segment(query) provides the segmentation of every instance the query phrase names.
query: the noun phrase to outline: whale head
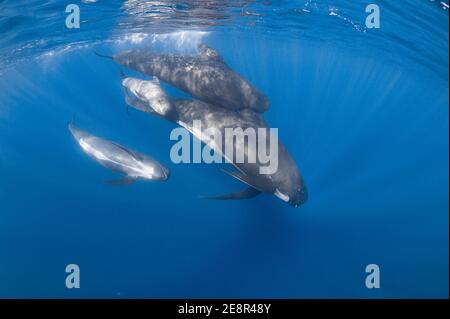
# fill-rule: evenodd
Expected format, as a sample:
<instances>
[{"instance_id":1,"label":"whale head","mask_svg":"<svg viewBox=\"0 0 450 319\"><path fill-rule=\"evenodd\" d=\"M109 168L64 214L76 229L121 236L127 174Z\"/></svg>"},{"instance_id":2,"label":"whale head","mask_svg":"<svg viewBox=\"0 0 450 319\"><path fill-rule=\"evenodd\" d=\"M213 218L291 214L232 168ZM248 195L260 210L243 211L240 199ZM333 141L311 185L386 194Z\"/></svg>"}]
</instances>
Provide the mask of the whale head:
<instances>
[{"instance_id":1,"label":"whale head","mask_svg":"<svg viewBox=\"0 0 450 319\"><path fill-rule=\"evenodd\" d=\"M283 187L284 185L276 188L274 194L276 196L285 202L294 207L298 207L306 202L308 198L308 192L306 187L302 181L295 185L291 185L288 187Z\"/></svg>"},{"instance_id":2,"label":"whale head","mask_svg":"<svg viewBox=\"0 0 450 319\"><path fill-rule=\"evenodd\" d=\"M122 80L122 85L129 93L140 101L145 103L148 111L154 112L164 117L172 110L172 106L171 102L169 98L163 90L160 85L159 79L155 77L151 80L142 80L135 78L127 77ZM145 111L141 105L132 104L130 105L142 111Z\"/></svg>"},{"instance_id":3,"label":"whale head","mask_svg":"<svg viewBox=\"0 0 450 319\"><path fill-rule=\"evenodd\" d=\"M273 186L275 190L273 194L293 207L298 207L301 205L305 204L308 199L308 190L297 166L294 160L290 155L282 144L280 144L278 158L279 163L277 172L272 175Z\"/></svg>"},{"instance_id":4,"label":"whale head","mask_svg":"<svg viewBox=\"0 0 450 319\"><path fill-rule=\"evenodd\" d=\"M302 183L302 185L301 185L296 189L295 190L291 196L289 201L287 202L292 206L297 207L301 205L305 204L308 199L308 191L306 186Z\"/></svg>"},{"instance_id":5,"label":"whale head","mask_svg":"<svg viewBox=\"0 0 450 319\"><path fill-rule=\"evenodd\" d=\"M142 156L139 160L139 168L133 171L134 172L129 175L133 175L133 173L139 178L149 180L164 181L168 179L170 175L169 170L161 164L154 160L146 156Z\"/></svg>"},{"instance_id":6,"label":"whale head","mask_svg":"<svg viewBox=\"0 0 450 319\"><path fill-rule=\"evenodd\" d=\"M121 149L125 151L126 155L120 156L124 158L131 156L128 161L132 164L127 164L124 168L124 172L130 177L135 179L139 179L159 181L164 181L168 179L170 175L168 167L167 168L158 161L147 155L125 148L117 144L114 145L117 146Z\"/></svg>"}]
</instances>

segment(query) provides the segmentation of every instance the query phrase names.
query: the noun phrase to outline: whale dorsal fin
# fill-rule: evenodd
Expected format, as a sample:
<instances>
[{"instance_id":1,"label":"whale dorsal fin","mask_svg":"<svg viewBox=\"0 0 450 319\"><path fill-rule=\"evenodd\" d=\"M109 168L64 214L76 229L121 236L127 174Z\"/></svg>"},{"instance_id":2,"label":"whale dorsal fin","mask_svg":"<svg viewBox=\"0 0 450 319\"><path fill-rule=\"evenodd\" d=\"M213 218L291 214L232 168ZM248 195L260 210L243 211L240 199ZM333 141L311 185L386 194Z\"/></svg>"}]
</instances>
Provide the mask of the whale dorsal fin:
<instances>
[{"instance_id":1,"label":"whale dorsal fin","mask_svg":"<svg viewBox=\"0 0 450 319\"><path fill-rule=\"evenodd\" d=\"M199 44L198 47L198 51L201 56L208 59L213 59L222 60L222 59L219 53L215 50L208 46L204 44Z\"/></svg>"},{"instance_id":2,"label":"whale dorsal fin","mask_svg":"<svg viewBox=\"0 0 450 319\"><path fill-rule=\"evenodd\" d=\"M151 82L157 85L160 85L160 81L158 77L154 76L153 77L150 81Z\"/></svg>"}]
</instances>

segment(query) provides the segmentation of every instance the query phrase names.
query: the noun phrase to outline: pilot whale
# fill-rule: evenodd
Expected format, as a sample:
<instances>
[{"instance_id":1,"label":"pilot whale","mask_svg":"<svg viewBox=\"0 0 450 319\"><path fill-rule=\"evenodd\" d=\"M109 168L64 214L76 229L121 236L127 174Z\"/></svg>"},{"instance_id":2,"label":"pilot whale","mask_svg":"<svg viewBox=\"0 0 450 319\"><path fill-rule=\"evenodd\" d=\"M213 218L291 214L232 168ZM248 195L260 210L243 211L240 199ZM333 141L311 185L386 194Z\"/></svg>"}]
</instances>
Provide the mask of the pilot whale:
<instances>
[{"instance_id":1,"label":"pilot whale","mask_svg":"<svg viewBox=\"0 0 450 319\"><path fill-rule=\"evenodd\" d=\"M110 181L111 184L121 185L130 184L139 179L161 181L167 180L169 176L169 170L157 161L147 156L124 147L116 143L90 134L78 128L73 123L69 123L69 130L84 152L90 157L105 167L125 174L125 177L118 180Z\"/></svg>"},{"instance_id":2,"label":"pilot whale","mask_svg":"<svg viewBox=\"0 0 450 319\"><path fill-rule=\"evenodd\" d=\"M155 114L170 121L178 124L186 129L203 142L209 146L217 153L223 154L222 149L217 149L217 145L211 144L208 135L202 133L212 128L221 132L223 137L227 135L222 133L227 129L242 128L263 128L268 129L268 125L259 114L249 109L244 109L240 111L234 111L197 100L173 99L167 96L163 99L159 98L151 98L156 96L145 91L150 87L145 80L126 78L121 80L126 92L126 103L132 107L145 112ZM260 169L262 165L259 161L253 163L245 162L236 162L234 158L226 158L239 172L225 172L233 177L246 184L247 188L240 192L224 195L214 196L208 198L225 200L232 199L241 199L253 197L261 193L269 193L296 207L306 202L308 195L306 187L295 162L286 149L277 139L278 147L278 169L272 174L261 174ZM256 146L243 142L235 142L233 154L248 154L257 152ZM202 130L199 132L193 125L194 121L200 121ZM164 107L161 106L161 101L164 101ZM151 80L153 85L158 82Z\"/></svg>"},{"instance_id":3,"label":"pilot whale","mask_svg":"<svg viewBox=\"0 0 450 319\"><path fill-rule=\"evenodd\" d=\"M152 52L141 50L132 50L126 51L112 57L113 60L122 65L151 76L155 76L165 82L188 93L199 100L232 110L237 110L248 108L256 112L262 113L268 109L269 105L268 99L248 81L228 67L219 54L213 49L203 44L198 46L198 54L192 55L158 54Z\"/></svg>"}]
</instances>

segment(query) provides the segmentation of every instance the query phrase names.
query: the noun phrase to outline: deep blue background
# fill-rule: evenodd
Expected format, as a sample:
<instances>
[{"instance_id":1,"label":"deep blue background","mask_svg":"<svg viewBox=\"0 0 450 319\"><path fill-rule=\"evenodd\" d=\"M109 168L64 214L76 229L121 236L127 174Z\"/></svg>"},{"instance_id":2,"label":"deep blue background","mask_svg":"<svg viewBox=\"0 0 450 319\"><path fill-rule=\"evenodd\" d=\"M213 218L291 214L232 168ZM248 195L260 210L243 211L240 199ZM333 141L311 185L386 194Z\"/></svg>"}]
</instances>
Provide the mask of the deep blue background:
<instances>
[{"instance_id":1,"label":"deep blue background","mask_svg":"<svg viewBox=\"0 0 450 319\"><path fill-rule=\"evenodd\" d=\"M408 54L392 45L392 54L372 49L374 45L359 39L357 50L343 41L328 41L268 33L255 33L242 28L218 27L203 39L218 50L230 66L250 80L271 99L271 109L264 115L271 126L279 128L279 136L297 162L308 186L310 198L307 204L297 209L291 208L273 196L260 196L248 201L222 202L201 200L198 195L226 193L240 189L242 185L220 172L218 165L175 165L170 162L170 130L176 126L132 109L127 116L120 84L119 67L109 60L97 58L89 47L24 61L4 71L0 78L0 297L156 297L160 298L209 297L448 297L448 65L435 65L449 54L439 50L431 62L402 58ZM85 157L72 138L66 127L75 112L77 125L94 134L108 138L155 157L171 169L171 179L164 183L139 183L124 187L114 187L103 182L118 176ZM81 268L81 290L65 289L65 265L76 262ZM365 289L365 265L377 263L381 269L381 290ZM98 50L115 51L127 45L97 44ZM448 24L448 15L433 8L438 14L437 23ZM405 27L391 21L382 33Z\"/></svg>"}]
</instances>

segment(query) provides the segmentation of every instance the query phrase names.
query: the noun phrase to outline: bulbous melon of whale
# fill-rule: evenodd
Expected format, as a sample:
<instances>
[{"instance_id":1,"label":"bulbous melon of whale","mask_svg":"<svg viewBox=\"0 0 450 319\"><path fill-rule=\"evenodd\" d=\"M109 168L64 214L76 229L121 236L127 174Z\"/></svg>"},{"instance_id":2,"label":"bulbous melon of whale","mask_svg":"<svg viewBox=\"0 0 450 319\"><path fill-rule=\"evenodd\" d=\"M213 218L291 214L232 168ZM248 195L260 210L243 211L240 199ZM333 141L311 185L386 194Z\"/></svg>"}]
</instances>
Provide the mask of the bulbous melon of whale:
<instances>
[{"instance_id":1,"label":"bulbous melon of whale","mask_svg":"<svg viewBox=\"0 0 450 319\"><path fill-rule=\"evenodd\" d=\"M120 64L148 75L154 76L188 93L199 100L232 110L239 110L244 108L248 108L259 113L266 111L269 106L269 101L265 96L248 81L228 67L216 51L204 45L200 45L198 55L190 55L158 54L142 50L132 50L124 52L112 57L114 60Z\"/></svg>"},{"instance_id":2,"label":"bulbous melon of whale","mask_svg":"<svg viewBox=\"0 0 450 319\"><path fill-rule=\"evenodd\" d=\"M140 90L134 94L127 85L136 81L147 82L139 79L125 80L121 81L129 95L126 100L129 105L139 110L157 115L182 126L215 151L225 157L223 147L226 142L226 130L254 128L257 133L257 140L262 132L257 129L265 129L265 143L269 144L275 142L269 139L268 126L261 115L249 109L244 109L237 112L197 100L176 100L168 98L170 102L170 111L162 115L158 110L159 99L145 99L154 95L143 92L150 87L143 84L139 85ZM239 141L236 138L233 142L233 158L226 158L239 172L229 174L247 185L251 188L235 194L211 197L217 199L239 199L253 197L260 192L272 194L295 207L305 203L308 197L307 189L300 174L299 170L294 160L280 141L276 138L277 148L277 169L269 174L261 174L261 167L266 166L256 157L256 162L236 162L236 154L244 154L248 159L248 155L258 153L258 145L247 143L243 140ZM221 147L214 143L206 131L216 130L221 133L222 138ZM200 122L200 132L194 125L194 121Z\"/></svg>"}]
</instances>

